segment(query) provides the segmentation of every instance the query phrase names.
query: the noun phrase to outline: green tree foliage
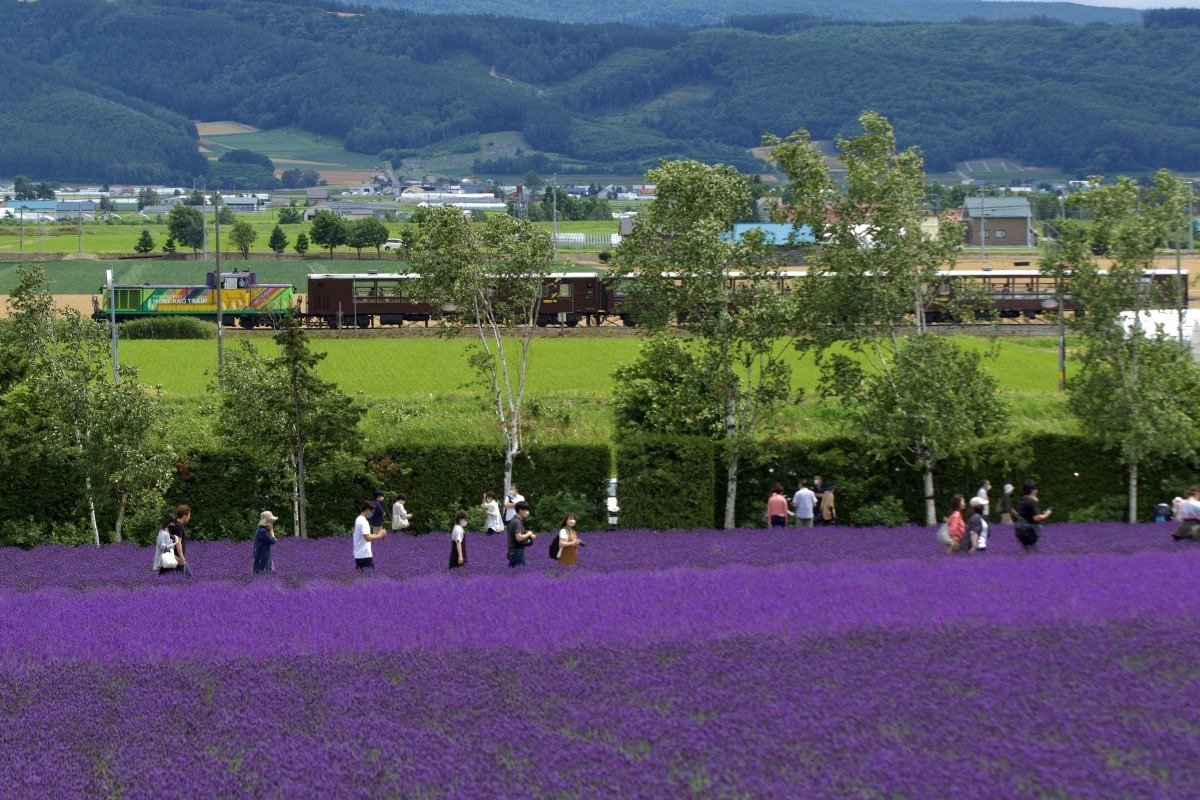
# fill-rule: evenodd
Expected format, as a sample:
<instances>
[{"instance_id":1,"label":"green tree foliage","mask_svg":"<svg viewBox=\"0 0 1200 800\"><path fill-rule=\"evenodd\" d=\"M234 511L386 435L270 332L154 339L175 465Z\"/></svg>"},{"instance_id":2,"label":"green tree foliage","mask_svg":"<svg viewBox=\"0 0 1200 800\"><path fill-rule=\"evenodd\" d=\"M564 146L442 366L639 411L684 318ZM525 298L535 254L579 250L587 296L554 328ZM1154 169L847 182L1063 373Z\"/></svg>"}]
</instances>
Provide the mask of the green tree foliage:
<instances>
[{"instance_id":1,"label":"green tree foliage","mask_svg":"<svg viewBox=\"0 0 1200 800\"><path fill-rule=\"evenodd\" d=\"M275 166L272 160L266 155L247 149L235 149L224 152L219 156L218 161L223 163L251 164L256 165L269 172L274 172Z\"/></svg>"},{"instance_id":2,"label":"green tree foliage","mask_svg":"<svg viewBox=\"0 0 1200 800\"><path fill-rule=\"evenodd\" d=\"M14 179L13 192L13 196L15 200L32 200L37 199L36 189L34 184L26 175L19 175Z\"/></svg>"},{"instance_id":3,"label":"green tree foliage","mask_svg":"<svg viewBox=\"0 0 1200 800\"><path fill-rule=\"evenodd\" d=\"M154 251L156 245L148 229L143 229L140 236L134 247L135 252L142 254L147 254Z\"/></svg>"},{"instance_id":4,"label":"green tree foliage","mask_svg":"<svg viewBox=\"0 0 1200 800\"><path fill-rule=\"evenodd\" d=\"M168 236L162 248L163 252L169 255L176 252L177 248L175 240L173 236Z\"/></svg>"},{"instance_id":5,"label":"green tree foliage","mask_svg":"<svg viewBox=\"0 0 1200 800\"><path fill-rule=\"evenodd\" d=\"M615 275L625 283L624 305L640 323L659 330L673 320L695 336L707 377L722 400L726 475L726 528L734 527L740 453L747 442L770 418L789 393L791 370L785 351L791 346L792 310L788 295L780 291L780 261L759 230L734 240L729 235L734 222L742 218L751 194L748 180L726 165L712 167L693 161L669 162L647 174L647 181L657 185L656 196L617 251Z\"/></svg>"},{"instance_id":6,"label":"green tree foliage","mask_svg":"<svg viewBox=\"0 0 1200 800\"><path fill-rule=\"evenodd\" d=\"M267 487L280 478L280 465L284 465L283 476L293 485L296 536L308 536L307 478L309 461L334 458L341 453L356 452L360 443L358 425L365 407L317 374L316 367L326 354L312 352L305 330L295 318L285 317L275 338L279 355L267 360L249 342L231 353L225 362L218 391L223 425L219 426L229 445L239 448L258 465Z\"/></svg>"},{"instance_id":7,"label":"green tree foliage","mask_svg":"<svg viewBox=\"0 0 1200 800\"><path fill-rule=\"evenodd\" d=\"M365 217L348 224L345 243L357 251L357 257L361 259L361 253L364 248L373 248L377 250L377 257L381 257L381 248L390 235L387 226L381 221L373 217Z\"/></svg>"},{"instance_id":8,"label":"green tree foliage","mask_svg":"<svg viewBox=\"0 0 1200 800\"><path fill-rule=\"evenodd\" d=\"M249 258L250 249L254 242L257 238L258 234L254 227L249 223L244 221L239 221L234 223L229 236L230 243L238 250L244 260ZM280 231L277 225L275 230Z\"/></svg>"},{"instance_id":9,"label":"green tree foliage","mask_svg":"<svg viewBox=\"0 0 1200 800\"><path fill-rule=\"evenodd\" d=\"M176 244L191 248L195 254L204 244L205 226L203 215L196 207L180 203L173 206L168 214L167 225L170 236Z\"/></svg>"},{"instance_id":10,"label":"green tree foliage","mask_svg":"<svg viewBox=\"0 0 1200 800\"><path fill-rule=\"evenodd\" d=\"M44 446L71 454L82 483L87 519L95 544L100 545L99 516L113 519L115 537L119 541L129 503L160 505L169 477L173 452L161 442L166 418L156 393L149 393L138 383L135 370L123 371L120 384L113 386L108 331L71 309L55 309L45 274L38 268L22 269L18 286L9 300L14 322L5 331L11 337L5 344L26 350L24 377L12 391L20 392L24 407L41 419Z\"/></svg>"},{"instance_id":11,"label":"green tree foliage","mask_svg":"<svg viewBox=\"0 0 1200 800\"><path fill-rule=\"evenodd\" d=\"M541 200L529 203L527 207L528 217L531 221L546 221L554 219L574 221L587 220L611 220L611 209L607 200L597 195L581 199L572 196L560 189L552 187L546 187Z\"/></svg>"},{"instance_id":12,"label":"green tree foliage","mask_svg":"<svg viewBox=\"0 0 1200 800\"><path fill-rule=\"evenodd\" d=\"M309 241L307 236L304 232L300 232L297 236L294 246L296 253L302 257L309 251Z\"/></svg>"},{"instance_id":13,"label":"green tree foliage","mask_svg":"<svg viewBox=\"0 0 1200 800\"><path fill-rule=\"evenodd\" d=\"M144 187L138 190L137 201L139 211L148 206L160 204L161 198L159 193L151 187Z\"/></svg>"},{"instance_id":14,"label":"green tree foliage","mask_svg":"<svg viewBox=\"0 0 1200 800\"><path fill-rule=\"evenodd\" d=\"M220 224L229 226L233 226L237 221L236 215L230 207L226 205L218 198L217 202L219 206L218 216Z\"/></svg>"},{"instance_id":15,"label":"green tree foliage","mask_svg":"<svg viewBox=\"0 0 1200 800\"><path fill-rule=\"evenodd\" d=\"M458 207L421 207L413 217L417 227L406 250L416 272L420 274L419 292L430 301L457 309L440 329L448 335L467 327L479 340L469 359L488 391L504 445L504 487L511 486L514 460L523 448L523 410L526 374L544 280L552 268L553 248L548 234L525 221L502 215L490 216L482 231L476 229Z\"/></svg>"},{"instance_id":16,"label":"green tree foliage","mask_svg":"<svg viewBox=\"0 0 1200 800\"><path fill-rule=\"evenodd\" d=\"M334 248L346 244L349 232L349 225L341 216L327 209L318 209L312 220L309 233L312 243L329 250L329 257L332 258Z\"/></svg>"},{"instance_id":17,"label":"green tree foliage","mask_svg":"<svg viewBox=\"0 0 1200 800\"><path fill-rule=\"evenodd\" d=\"M283 231L279 224L272 229L268 243L269 248L279 257L286 250L289 243L289 239Z\"/></svg>"},{"instance_id":18,"label":"green tree foliage","mask_svg":"<svg viewBox=\"0 0 1200 800\"><path fill-rule=\"evenodd\" d=\"M303 209L297 205L293 200L290 205L279 209L278 216L280 225L301 224L304 220L304 216Z\"/></svg>"},{"instance_id":19,"label":"green tree foliage","mask_svg":"<svg viewBox=\"0 0 1200 800\"><path fill-rule=\"evenodd\" d=\"M319 173L311 169L290 168L282 172L280 176L280 182L283 188L289 189L314 187L318 185L320 180Z\"/></svg>"},{"instance_id":20,"label":"green tree foliage","mask_svg":"<svg viewBox=\"0 0 1200 800\"><path fill-rule=\"evenodd\" d=\"M923 475L927 525L936 524L934 469L962 442L961 433L1004 420L1001 403L936 404L903 369L928 368L951 374L958 368L970 370L962 377L973 383L971 391L996 391L991 383L977 380L978 367L951 344L920 345L908 352L902 338L908 325L924 333L924 313L940 268L953 264L962 232L945 217L935 238L923 232L920 224L925 215L925 181L922 156L914 147L899 152L890 122L871 111L860 116L863 133L837 143L847 173L841 186L830 176L825 157L806 130L797 131L785 140L767 136L764 143L773 147L773 157L790 178L788 215L811 228L820 246L811 249L807 277L795 291L802 343L813 348L822 367L822 393L841 397L852 414L867 420L892 391L893 413L905 416L904 423L872 428L894 451L908 453ZM830 351L835 345L848 347L850 354ZM946 358L942 367L930 363L930 358Z\"/></svg>"},{"instance_id":21,"label":"green tree foliage","mask_svg":"<svg viewBox=\"0 0 1200 800\"><path fill-rule=\"evenodd\" d=\"M1087 432L1116 453L1127 470L1128 520L1136 522L1140 466L1152 457L1194 451L1200 440L1200 414L1196 412L1200 391L1200 374L1180 342L1165 341L1161 331L1149 329L1140 314L1143 310L1176 307L1183 319L1180 287L1164 290L1144 280L1145 271L1153 267L1156 251L1179 227L1189 196L1188 186L1165 170L1158 171L1151 185L1143 190L1127 177L1104 187L1094 178L1093 188L1073 196L1071 201L1085 207L1092 222L1089 232L1080 227L1067 227L1062 238L1051 244L1040 269L1058 278L1083 312L1073 318L1073 328L1082 336L1081 371L1068 384L1069 406ZM1102 273L1092 255L1096 239L1105 241L1112 265ZM1120 321L1121 312L1133 312L1135 324L1127 331Z\"/></svg>"},{"instance_id":22,"label":"green tree foliage","mask_svg":"<svg viewBox=\"0 0 1200 800\"><path fill-rule=\"evenodd\" d=\"M618 435L640 432L655 434L702 436L718 440L723 434L724 414L723 398L717 393L715 383L707 378L713 370L683 339L667 333L660 333L645 340L635 361L620 365L613 373L613 411Z\"/></svg>"}]
</instances>

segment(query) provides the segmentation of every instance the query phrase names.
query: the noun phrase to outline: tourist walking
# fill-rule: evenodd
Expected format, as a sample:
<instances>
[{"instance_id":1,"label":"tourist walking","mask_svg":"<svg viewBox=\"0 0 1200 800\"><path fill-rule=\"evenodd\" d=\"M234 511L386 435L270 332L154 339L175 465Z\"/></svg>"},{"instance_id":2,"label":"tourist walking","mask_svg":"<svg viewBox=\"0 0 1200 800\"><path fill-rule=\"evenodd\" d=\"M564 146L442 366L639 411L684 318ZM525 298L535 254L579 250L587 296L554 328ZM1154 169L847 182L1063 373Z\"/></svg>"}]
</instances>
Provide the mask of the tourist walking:
<instances>
[{"instance_id":1,"label":"tourist walking","mask_svg":"<svg viewBox=\"0 0 1200 800\"><path fill-rule=\"evenodd\" d=\"M512 483L505 495L504 508L504 521L507 525L516 515L518 504L526 500L520 493L516 483Z\"/></svg>"},{"instance_id":2,"label":"tourist walking","mask_svg":"<svg viewBox=\"0 0 1200 800\"><path fill-rule=\"evenodd\" d=\"M1015 532L1018 540L1026 551L1032 550L1040 538L1042 524L1052 513L1053 509L1048 507L1044 512L1040 507L1039 492L1036 482L1028 479L1023 486L1023 496L1017 506L1017 516L1015 520Z\"/></svg>"},{"instance_id":3,"label":"tourist walking","mask_svg":"<svg viewBox=\"0 0 1200 800\"><path fill-rule=\"evenodd\" d=\"M525 531L524 521L530 514L530 505L522 499L516 503L513 509L513 517L506 523L508 567L512 568L526 564L525 549L532 544L536 537L534 533Z\"/></svg>"},{"instance_id":4,"label":"tourist walking","mask_svg":"<svg viewBox=\"0 0 1200 800\"><path fill-rule=\"evenodd\" d=\"M947 553L955 553L959 551L966 532L965 522L963 516L963 510L965 506L965 497L961 494L954 494L950 502L950 511L945 523L938 531L938 539L946 549Z\"/></svg>"},{"instance_id":5,"label":"tourist walking","mask_svg":"<svg viewBox=\"0 0 1200 800\"><path fill-rule=\"evenodd\" d=\"M385 495L383 491L377 491L374 494L372 502L372 512L369 518L369 522L373 533L377 534L383 531L385 516L385 511L382 502Z\"/></svg>"},{"instance_id":6,"label":"tourist walking","mask_svg":"<svg viewBox=\"0 0 1200 800\"><path fill-rule=\"evenodd\" d=\"M177 538L176 554L180 569L185 575L190 576L191 570L186 555L186 538L187 534L186 525L190 523L191 515L191 508L186 505L179 505L175 512L175 520L170 529L171 534Z\"/></svg>"},{"instance_id":7,"label":"tourist walking","mask_svg":"<svg viewBox=\"0 0 1200 800\"><path fill-rule=\"evenodd\" d=\"M821 524L826 525L837 525L836 495L837 489L835 484L831 483L825 487L821 494L820 507L820 514Z\"/></svg>"},{"instance_id":8,"label":"tourist walking","mask_svg":"<svg viewBox=\"0 0 1200 800\"><path fill-rule=\"evenodd\" d=\"M579 538L576 530L577 520L576 515L568 514L562 520L559 531L552 545L551 558L555 558L562 565L573 566L577 564L578 548L584 544Z\"/></svg>"},{"instance_id":9,"label":"tourist walking","mask_svg":"<svg viewBox=\"0 0 1200 800\"><path fill-rule=\"evenodd\" d=\"M985 512L987 505L985 500L978 496L971 498L967 512L966 528L970 544L970 553L982 553L986 552L989 530L989 524Z\"/></svg>"},{"instance_id":10,"label":"tourist walking","mask_svg":"<svg viewBox=\"0 0 1200 800\"><path fill-rule=\"evenodd\" d=\"M783 495L784 490L781 484L776 483L771 489L767 502L765 516L770 527L775 528L781 528L786 526L789 512L787 498Z\"/></svg>"},{"instance_id":11,"label":"tourist walking","mask_svg":"<svg viewBox=\"0 0 1200 800\"><path fill-rule=\"evenodd\" d=\"M411 514L406 510L407 495L400 492L392 506L392 532L395 533L408 529L411 524Z\"/></svg>"},{"instance_id":12,"label":"tourist walking","mask_svg":"<svg viewBox=\"0 0 1200 800\"><path fill-rule=\"evenodd\" d=\"M458 512L451 533L451 548L448 568L452 569L464 566L466 562L465 529L469 521L469 515L465 512Z\"/></svg>"},{"instance_id":13,"label":"tourist walking","mask_svg":"<svg viewBox=\"0 0 1200 800\"><path fill-rule=\"evenodd\" d=\"M360 571L374 568L372 542L382 539L387 535L385 531L373 531L370 522L370 516L374 510L376 503L368 499L360 504L360 513L354 522L353 539L353 552L356 569Z\"/></svg>"},{"instance_id":14,"label":"tourist walking","mask_svg":"<svg viewBox=\"0 0 1200 800\"><path fill-rule=\"evenodd\" d=\"M812 527L814 522L814 509L816 505L816 497L812 490L807 487L805 480L800 479L798 483L798 489L793 496L792 501L796 522L799 527Z\"/></svg>"},{"instance_id":15,"label":"tourist walking","mask_svg":"<svg viewBox=\"0 0 1200 800\"><path fill-rule=\"evenodd\" d=\"M171 533L171 527L175 521L175 517L169 514L164 514L160 519L156 541L152 569L160 575L169 571L175 571L180 567L175 552L179 539Z\"/></svg>"},{"instance_id":16,"label":"tourist walking","mask_svg":"<svg viewBox=\"0 0 1200 800\"><path fill-rule=\"evenodd\" d=\"M1184 498L1178 507L1178 525L1172 536L1176 541L1186 539L1200 541L1200 484L1189 487Z\"/></svg>"},{"instance_id":17,"label":"tourist walking","mask_svg":"<svg viewBox=\"0 0 1200 800\"><path fill-rule=\"evenodd\" d=\"M1014 490L1014 486L1010 483L1006 483L1003 488L1003 493L1001 497L997 502L996 509L1001 523L1008 525L1013 523L1013 503L1012 494Z\"/></svg>"},{"instance_id":18,"label":"tourist walking","mask_svg":"<svg viewBox=\"0 0 1200 800\"><path fill-rule=\"evenodd\" d=\"M489 536L499 534L504 532L504 527L495 493L491 491L484 492L481 508L485 516L485 535Z\"/></svg>"},{"instance_id":19,"label":"tourist walking","mask_svg":"<svg viewBox=\"0 0 1200 800\"><path fill-rule=\"evenodd\" d=\"M991 508L989 494L991 487L989 479L984 479L981 483L980 487L976 493L975 497L982 500L982 509L981 513L985 519L989 518Z\"/></svg>"},{"instance_id":20,"label":"tourist walking","mask_svg":"<svg viewBox=\"0 0 1200 800\"><path fill-rule=\"evenodd\" d=\"M278 518L268 510L262 512L253 539L253 573L257 573L274 571L272 548L277 540L274 531L274 524Z\"/></svg>"}]
</instances>

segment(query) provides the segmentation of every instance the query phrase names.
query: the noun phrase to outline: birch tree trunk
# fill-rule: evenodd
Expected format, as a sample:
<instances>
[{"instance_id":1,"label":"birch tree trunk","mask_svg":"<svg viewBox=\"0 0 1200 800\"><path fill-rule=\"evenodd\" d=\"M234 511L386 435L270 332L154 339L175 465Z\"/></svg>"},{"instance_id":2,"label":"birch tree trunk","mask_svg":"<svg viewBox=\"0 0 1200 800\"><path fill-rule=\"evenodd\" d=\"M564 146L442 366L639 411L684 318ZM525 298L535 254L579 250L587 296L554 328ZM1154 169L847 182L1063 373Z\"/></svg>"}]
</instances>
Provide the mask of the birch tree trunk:
<instances>
[{"instance_id":1,"label":"birch tree trunk","mask_svg":"<svg viewBox=\"0 0 1200 800\"><path fill-rule=\"evenodd\" d=\"M928 462L924 462L922 467L926 514L926 525L931 527L938 526L937 516L936 501L934 495L934 480L932 467Z\"/></svg>"},{"instance_id":2,"label":"birch tree trunk","mask_svg":"<svg viewBox=\"0 0 1200 800\"><path fill-rule=\"evenodd\" d=\"M1129 467L1128 476L1128 523L1137 523L1138 483L1138 477L1139 471L1137 459L1133 459Z\"/></svg>"},{"instance_id":3,"label":"birch tree trunk","mask_svg":"<svg viewBox=\"0 0 1200 800\"><path fill-rule=\"evenodd\" d=\"M115 525L115 540L120 543L122 540L123 523L127 506L128 494L122 493L120 500Z\"/></svg>"},{"instance_id":4,"label":"birch tree trunk","mask_svg":"<svg viewBox=\"0 0 1200 800\"><path fill-rule=\"evenodd\" d=\"M302 538L307 538L306 484L305 459L306 443L301 435L297 440L296 479L298 490L298 513L299 523L297 534Z\"/></svg>"}]
</instances>

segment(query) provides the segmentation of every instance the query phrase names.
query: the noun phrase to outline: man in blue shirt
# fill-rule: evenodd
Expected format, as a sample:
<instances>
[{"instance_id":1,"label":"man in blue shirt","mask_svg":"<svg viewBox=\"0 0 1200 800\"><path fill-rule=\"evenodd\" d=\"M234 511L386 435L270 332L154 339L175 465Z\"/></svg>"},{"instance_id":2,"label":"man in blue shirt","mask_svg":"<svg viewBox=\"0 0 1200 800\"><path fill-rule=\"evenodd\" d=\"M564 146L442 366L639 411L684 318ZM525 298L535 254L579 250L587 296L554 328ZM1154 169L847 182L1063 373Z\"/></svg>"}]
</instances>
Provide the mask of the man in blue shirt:
<instances>
[{"instance_id":1,"label":"man in blue shirt","mask_svg":"<svg viewBox=\"0 0 1200 800\"><path fill-rule=\"evenodd\" d=\"M372 512L369 521L373 534L378 534L382 532L384 523L385 513L382 501L385 492L377 490L374 494L374 498L372 502Z\"/></svg>"}]
</instances>

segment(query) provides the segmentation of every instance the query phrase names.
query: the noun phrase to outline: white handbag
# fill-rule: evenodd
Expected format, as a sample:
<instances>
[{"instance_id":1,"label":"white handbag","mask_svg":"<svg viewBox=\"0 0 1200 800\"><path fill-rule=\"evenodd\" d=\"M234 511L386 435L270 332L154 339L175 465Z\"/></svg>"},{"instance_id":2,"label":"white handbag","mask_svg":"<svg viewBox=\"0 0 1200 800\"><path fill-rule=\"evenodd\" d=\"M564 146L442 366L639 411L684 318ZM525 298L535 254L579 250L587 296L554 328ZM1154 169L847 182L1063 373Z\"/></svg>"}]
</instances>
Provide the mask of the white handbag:
<instances>
[{"instance_id":1,"label":"white handbag","mask_svg":"<svg viewBox=\"0 0 1200 800\"><path fill-rule=\"evenodd\" d=\"M176 569L179 565L173 550L167 550L162 553L160 557L160 567L164 569Z\"/></svg>"}]
</instances>

